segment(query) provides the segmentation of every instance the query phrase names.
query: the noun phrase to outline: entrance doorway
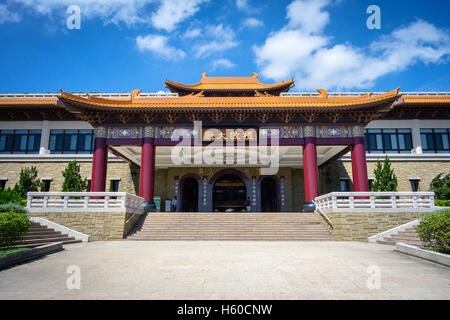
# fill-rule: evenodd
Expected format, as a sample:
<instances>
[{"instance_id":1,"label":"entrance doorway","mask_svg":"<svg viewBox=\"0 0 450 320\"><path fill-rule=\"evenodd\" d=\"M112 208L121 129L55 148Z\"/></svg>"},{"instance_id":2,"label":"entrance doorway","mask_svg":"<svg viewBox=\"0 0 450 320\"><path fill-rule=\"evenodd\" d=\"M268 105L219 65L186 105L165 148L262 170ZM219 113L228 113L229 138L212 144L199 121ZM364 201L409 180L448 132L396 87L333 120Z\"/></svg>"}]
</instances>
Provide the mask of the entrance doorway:
<instances>
[{"instance_id":1,"label":"entrance doorway","mask_svg":"<svg viewBox=\"0 0 450 320\"><path fill-rule=\"evenodd\" d=\"M246 209L245 205L247 192L246 187L242 179L236 175L232 174L225 174L218 179L217 179L213 187L213 212L223 212L227 211L240 212Z\"/></svg>"},{"instance_id":2,"label":"entrance doorway","mask_svg":"<svg viewBox=\"0 0 450 320\"><path fill-rule=\"evenodd\" d=\"M261 212L275 212L279 211L278 204L278 199L277 184L274 178L269 177L265 177L261 182Z\"/></svg>"},{"instance_id":3,"label":"entrance doorway","mask_svg":"<svg viewBox=\"0 0 450 320\"><path fill-rule=\"evenodd\" d=\"M180 211L185 212L197 212L198 210L198 184L197 179L191 177L186 179L185 179L182 186L182 195Z\"/></svg>"}]
</instances>

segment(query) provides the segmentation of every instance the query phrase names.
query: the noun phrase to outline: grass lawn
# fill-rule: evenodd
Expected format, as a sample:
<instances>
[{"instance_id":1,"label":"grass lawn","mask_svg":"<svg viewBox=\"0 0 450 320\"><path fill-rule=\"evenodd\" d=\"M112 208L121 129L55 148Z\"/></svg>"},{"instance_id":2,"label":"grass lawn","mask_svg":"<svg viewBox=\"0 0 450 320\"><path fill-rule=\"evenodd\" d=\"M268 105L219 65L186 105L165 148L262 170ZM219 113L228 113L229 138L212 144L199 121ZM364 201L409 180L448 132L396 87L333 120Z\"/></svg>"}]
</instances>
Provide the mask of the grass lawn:
<instances>
[{"instance_id":1,"label":"grass lawn","mask_svg":"<svg viewBox=\"0 0 450 320\"><path fill-rule=\"evenodd\" d=\"M22 251L27 250L29 249L27 248L12 248L14 249L0 250L0 256L8 254Z\"/></svg>"}]
</instances>

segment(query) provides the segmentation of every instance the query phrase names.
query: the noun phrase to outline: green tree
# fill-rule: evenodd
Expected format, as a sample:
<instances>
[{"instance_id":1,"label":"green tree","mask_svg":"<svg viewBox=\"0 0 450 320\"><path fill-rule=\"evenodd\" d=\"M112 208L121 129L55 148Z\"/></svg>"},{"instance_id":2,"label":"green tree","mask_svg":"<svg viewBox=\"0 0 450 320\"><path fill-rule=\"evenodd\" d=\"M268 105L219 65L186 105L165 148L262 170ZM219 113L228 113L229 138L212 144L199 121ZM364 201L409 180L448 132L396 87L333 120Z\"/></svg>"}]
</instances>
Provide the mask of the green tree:
<instances>
[{"instance_id":1,"label":"green tree","mask_svg":"<svg viewBox=\"0 0 450 320\"><path fill-rule=\"evenodd\" d=\"M442 178L443 173L441 173L432 179L432 180L430 184L430 190L436 193L435 194L436 199L443 200L450 200L450 173L443 177Z\"/></svg>"},{"instance_id":2,"label":"green tree","mask_svg":"<svg viewBox=\"0 0 450 320\"><path fill-rule=\"evenodd\" d=\"M33 166L31 167L26 167L22 169L20 175L19 182L15 185L14 190L20 194L22 198L26 198L26 196L28 192L37 191L40 185L40 181L37 177L38 173L37 168Z\"/></svg>"},{"instance_id":3,"label":"green tree","mask_svg":"<svg viewBox=\"0 0 450 320\"><path fill-rule=\"evenodd\" d=\"M372 184L372 191L397 191L397 178L392 169L391 168L391 163L388 157L386 156L384 161L382 164L378 159L376 167L374 170L375 179Z\"/></svg>"},{"instance_id":4,"label":"green tree","mask_svg":"<svg viewBox=\"0 0 450 320\"><path fill-rule=\"evenodd\" d=\"M80 174L80 165L77 165L76 159L69 162L66 168L62 173L64 180L62 187L62 192L84 192L87 188L87 179L85 178L83 179Z\"/></svg>"}]
</instances>

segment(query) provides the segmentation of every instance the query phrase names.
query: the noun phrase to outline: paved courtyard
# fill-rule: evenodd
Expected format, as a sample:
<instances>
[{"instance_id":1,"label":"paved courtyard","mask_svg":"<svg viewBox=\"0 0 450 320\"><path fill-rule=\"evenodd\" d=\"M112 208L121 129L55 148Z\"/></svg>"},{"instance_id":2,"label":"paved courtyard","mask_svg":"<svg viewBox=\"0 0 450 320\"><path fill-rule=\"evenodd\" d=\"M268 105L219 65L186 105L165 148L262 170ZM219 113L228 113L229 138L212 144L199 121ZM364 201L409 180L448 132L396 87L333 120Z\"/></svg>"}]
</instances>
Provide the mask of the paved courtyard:
<instances>
[{"instance_id":1,"label":"paved courtyard","mask_svg":"<svg viewBox=\"0 0 450 320\"><path fill-rule=\"evenodd\" d=\"M24 264L0 271L0 299L450 299L450 268L395 252L391 246L354 242L185 242L111 241L69 245L64 251ZM69 266L79 266L81 289L67 289L67 279L76 275L67 273ZM377 278L381 287L376 289Z\"/></svg>"}]
</instances>

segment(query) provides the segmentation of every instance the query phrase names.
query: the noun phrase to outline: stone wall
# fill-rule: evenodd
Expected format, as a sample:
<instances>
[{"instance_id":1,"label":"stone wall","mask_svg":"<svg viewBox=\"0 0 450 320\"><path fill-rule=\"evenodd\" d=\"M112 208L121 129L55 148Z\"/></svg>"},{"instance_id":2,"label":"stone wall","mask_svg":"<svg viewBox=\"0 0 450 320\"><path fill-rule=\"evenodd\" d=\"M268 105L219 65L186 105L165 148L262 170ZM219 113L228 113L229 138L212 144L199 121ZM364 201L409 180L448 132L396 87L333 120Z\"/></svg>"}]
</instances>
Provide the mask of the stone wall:
<instances>
[{"instance_id":1,"label":"stone wall","mask_svg":"<svg viewBox=\"0 0 450 320\"><path fill-rule=\"evenodd\" d=\"M332 230L324 220L324 223L329 229L337 241L362 241L367 242L369 237L382 232L414 220L423 218L428 213L418 212L344 212L340 213L327 213L328 218L331 220L334 228Z\"/></svg>"},{"instance_id":2,"label":"stone wall","mask_svg":"<svg viewBox=\"0 0 450 320\"><path fill-rule=\"evenodd\" d=\"M53 179L50 185L50 192L61 192L62 186L64 179L62 172L67 167L68 161L48 162L0 162L0 178L8 178L5 187L13 187L18 182L22 168L34 166L38 169L38 178L51 178ZM120 179L119 186L119 192L127 192L133 194L137 194L139 191L139 169L135 169L126 162L122 161L116 161L112 162L108 162L106 191L110 191L110 179ZM92 165L92 161L87 161L77 162L80 167L80 173L83 178L91 178Z\"/></svg>"},{"instance_id":3,"label":"stone wall","mask_svg":"<svg viewBox=\"0 0 450 320\"><path fill-rule=\"evenodd\" d=\"M449 173L449 163L441 161L391 161L391 167L397 177L398 185L398 191L411 191L411 186L409 178L420 178L419 189L418 191L429 191L429 186L432 179L441 172ZM337 161L323 168L319 169L319 193L324 194L335 191L340 191L339 179L344 178L349 178L351 184L352 178L352 165L351 161ZM376 166L376 161L368 161L367 163L368 179L374 179L374 170Z\"/></svg>"},{"instance_id":4,"label":"stone wall","mask_svg":"<svg viewBox=\"0 0 450 320\"><path fill-rule=\"evenodd\" d=\"M79 232L87 234L90 236L90 240L122 240L135 222L139 219L140 215L137 215L127 223L125 222L131 215L124 212L51 212L49 213L31 213L30 216L35 217L41 217Z\"/></svg>"}]
</instances>

